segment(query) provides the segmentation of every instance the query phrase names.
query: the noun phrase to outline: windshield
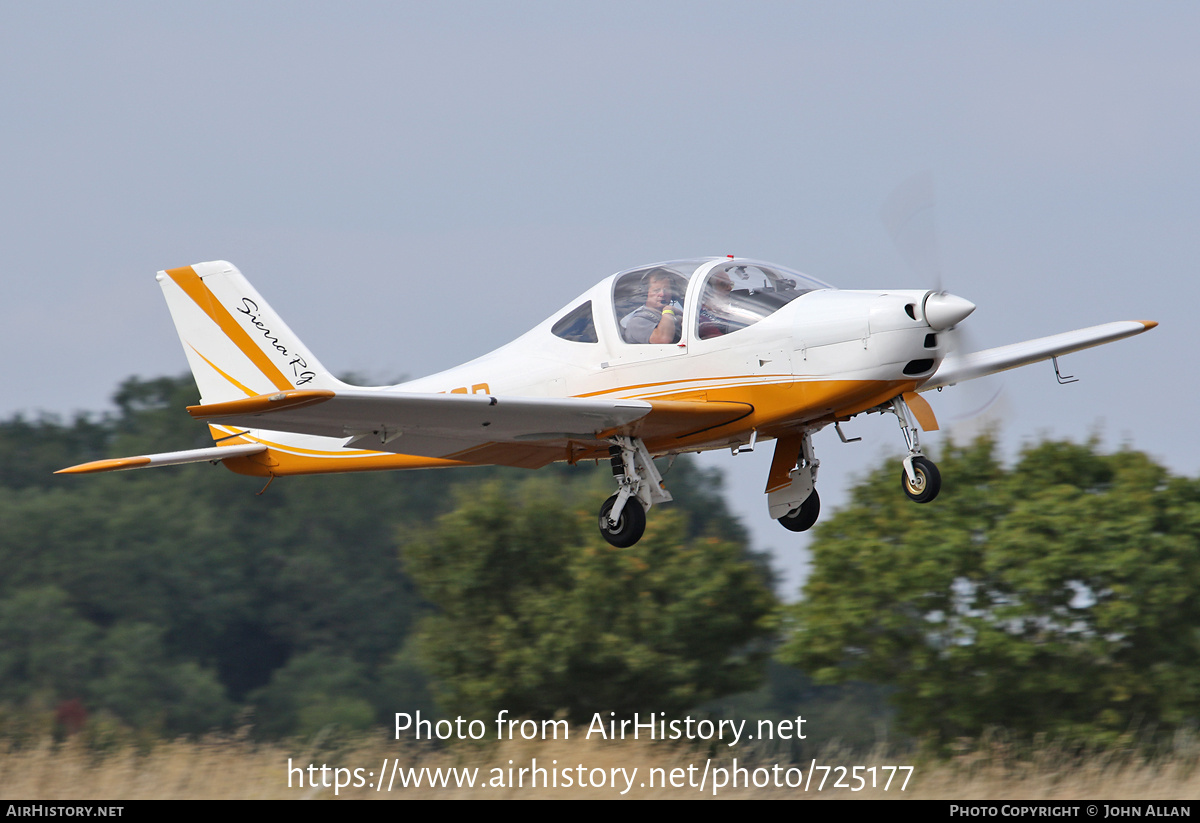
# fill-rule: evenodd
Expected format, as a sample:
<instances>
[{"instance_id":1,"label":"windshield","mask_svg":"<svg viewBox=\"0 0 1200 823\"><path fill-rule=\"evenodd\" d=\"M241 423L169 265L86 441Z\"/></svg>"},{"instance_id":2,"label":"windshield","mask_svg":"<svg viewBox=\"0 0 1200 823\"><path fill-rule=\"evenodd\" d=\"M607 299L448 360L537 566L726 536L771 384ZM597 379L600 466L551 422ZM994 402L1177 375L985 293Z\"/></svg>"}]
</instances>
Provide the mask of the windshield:
<instances>
[{"instance_id":1,"label":"windshield","mask_svg":"<svg viewBox=\"0 0 1200 823\"><path fill-rule=\"evenodd\" d=\"M756 323L802 295L815 290L831 288L825 283L779 266L731 259L728 263L713 267L708 273L701 291L696 332L699 339L708 339L732 333Z\"/></svg>"}]
</instances>

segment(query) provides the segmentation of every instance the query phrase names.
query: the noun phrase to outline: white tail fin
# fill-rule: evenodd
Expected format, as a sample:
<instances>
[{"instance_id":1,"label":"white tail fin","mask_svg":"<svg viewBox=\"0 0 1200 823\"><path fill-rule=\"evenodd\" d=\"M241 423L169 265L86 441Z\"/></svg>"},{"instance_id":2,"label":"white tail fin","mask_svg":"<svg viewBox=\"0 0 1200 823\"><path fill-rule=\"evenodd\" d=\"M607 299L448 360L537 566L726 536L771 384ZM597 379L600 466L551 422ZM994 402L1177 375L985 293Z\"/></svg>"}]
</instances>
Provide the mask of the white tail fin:
<instances>
[{"instance_id":1,"label":"white tail fin","mask_svg":"<svg viewBox=\"0 0 1200 823\"><path fill-rule=\"evenodd\" d=\"M236 268L226 261L216 261L163 271L157 274L204 405L297 388L337 389L346 387L323 367Z\"/></svg>"}]
</instances>

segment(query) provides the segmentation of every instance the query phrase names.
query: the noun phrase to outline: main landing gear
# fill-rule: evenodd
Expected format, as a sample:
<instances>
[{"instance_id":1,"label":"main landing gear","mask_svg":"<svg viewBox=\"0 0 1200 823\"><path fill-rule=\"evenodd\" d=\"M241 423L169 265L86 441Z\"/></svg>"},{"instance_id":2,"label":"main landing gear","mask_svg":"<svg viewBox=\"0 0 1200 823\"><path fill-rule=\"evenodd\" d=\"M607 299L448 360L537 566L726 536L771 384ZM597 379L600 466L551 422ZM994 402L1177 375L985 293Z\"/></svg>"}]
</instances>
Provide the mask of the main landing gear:
<instances>
[{"instance_id":1,"label":"main landing gear","mask_svg":"<svg viewBox=\"0 0 1200 823\"><path fill-rule=\"evenodd\" d=\"M778 437L767 485L769 514L788 530L795 532L807 531L816 523L820 513L820 501L815 485L819 463L813 452L810 431L805 431L795 435Z\"/></svg>"},{"instance_id":2,"label":"main landing gear","mask_svg":"<svg viewBox=\"0 0 1200 823\"><path fill-rule=\"evenodd\" d=\"M606 500L600 509L598 522L601 534L608 543L619 548L627 548L637 543L643 535L646 524L646 512L656 503L669 502L672 498L663 486L663 480L643 442L637 438L619 436L613 438L609 450L613 474L618 483L618 492Z\"/></svg>"}]
</instances>

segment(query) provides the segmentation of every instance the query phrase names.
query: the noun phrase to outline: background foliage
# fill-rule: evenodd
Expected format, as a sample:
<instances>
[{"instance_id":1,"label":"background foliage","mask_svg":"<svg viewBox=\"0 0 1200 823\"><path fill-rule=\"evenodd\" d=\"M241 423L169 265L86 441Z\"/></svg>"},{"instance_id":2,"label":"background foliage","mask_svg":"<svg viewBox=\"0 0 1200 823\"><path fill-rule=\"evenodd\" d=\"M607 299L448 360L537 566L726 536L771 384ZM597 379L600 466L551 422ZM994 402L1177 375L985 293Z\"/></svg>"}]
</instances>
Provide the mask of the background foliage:
<instances>
[{"instance_id":1,"label":"background foliage","mask_svg":"<svg viewBox=\"0 0 1200 823\"><path fill-rule=\"evenodd\" d=\"M1171 476L1141 452L1099 453L1097 443L1046 442L1027 448L1012 468L1002 466L991 441L983 438L966 447L951 447L939 462L946 481L940 498L929 506L913 507L898 494L899 461L884 466L855 488L852 504L820 525L804 601L791 608L791 635L780 657L829 683L858 679L889 685L903 728L944 743L997 727L1018 735L1106 743L1123 736L1170 732L1195 725L1200 701L1200 482Z\"/></svg>"}]
</instances>

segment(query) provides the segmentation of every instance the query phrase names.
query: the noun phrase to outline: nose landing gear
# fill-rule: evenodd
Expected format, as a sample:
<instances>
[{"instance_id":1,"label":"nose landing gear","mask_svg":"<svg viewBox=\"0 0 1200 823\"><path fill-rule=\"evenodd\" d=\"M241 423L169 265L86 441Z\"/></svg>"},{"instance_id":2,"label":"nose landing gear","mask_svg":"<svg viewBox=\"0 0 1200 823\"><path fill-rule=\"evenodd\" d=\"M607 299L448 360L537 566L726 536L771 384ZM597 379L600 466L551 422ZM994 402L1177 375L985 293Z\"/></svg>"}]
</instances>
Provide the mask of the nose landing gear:
<instances>
[{"instance_id":1,"label":"nose landing gear","mask_svg":"<svg viewBox=\"0 0 1200 823\"><path fill-rule=\"evenodd\" d=\"M886 409L896 415L909 452L903 462L904 470L901 477L903 490L910 500L919 503L928 503L935 499L940 491L941 483L940 473L934 463L921 454L919 441L918 428L914 423L914 417L903 396L893 398Z\"/></svg>"}]
</instances>

